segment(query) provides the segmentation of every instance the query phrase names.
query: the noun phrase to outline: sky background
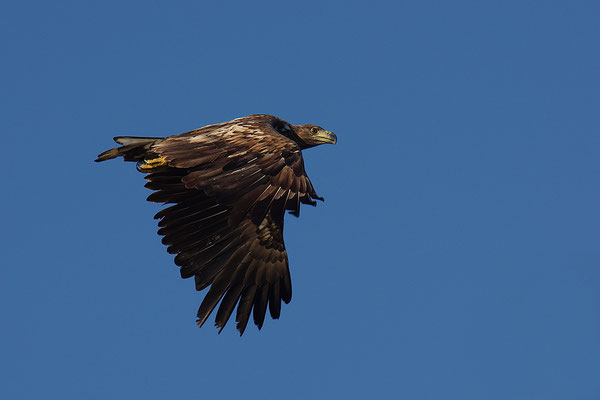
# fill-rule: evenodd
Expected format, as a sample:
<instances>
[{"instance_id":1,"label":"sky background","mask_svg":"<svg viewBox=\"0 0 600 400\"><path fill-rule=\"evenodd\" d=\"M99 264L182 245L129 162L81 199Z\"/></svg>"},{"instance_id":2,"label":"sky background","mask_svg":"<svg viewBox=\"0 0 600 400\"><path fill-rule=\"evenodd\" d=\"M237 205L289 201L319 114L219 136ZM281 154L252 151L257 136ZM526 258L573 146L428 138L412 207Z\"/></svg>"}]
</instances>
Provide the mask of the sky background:
<instances>
[{"instance_id":1,"label":"sky background","mask_svg":"<svg viewBox=\"0 0 600 400\"><path fill-rule=\"evenodd\" d=\"M5 3L0 14L0 86L1 162L3 167L0 300L0 397L7 399L323 398L482 399L600 399L600 51L600 3L593 1L519 1L385 2L319 1L283 2L28 1ZM338 134L338 145L305 150L306 169L325 204L303 208L301 219L287 218L285 233L295 295L277 322L268 318L260 332L251 324L240 339L231 321L220 336L210 323L198 330L194 317L202 298L191 280L183 280L156 233L157 204L147 203L143 176L120 160L97 164L92 160L119 135L165 136L254 113L274 114L292 123L314 123Z\"/></svg>"}]
</instances>

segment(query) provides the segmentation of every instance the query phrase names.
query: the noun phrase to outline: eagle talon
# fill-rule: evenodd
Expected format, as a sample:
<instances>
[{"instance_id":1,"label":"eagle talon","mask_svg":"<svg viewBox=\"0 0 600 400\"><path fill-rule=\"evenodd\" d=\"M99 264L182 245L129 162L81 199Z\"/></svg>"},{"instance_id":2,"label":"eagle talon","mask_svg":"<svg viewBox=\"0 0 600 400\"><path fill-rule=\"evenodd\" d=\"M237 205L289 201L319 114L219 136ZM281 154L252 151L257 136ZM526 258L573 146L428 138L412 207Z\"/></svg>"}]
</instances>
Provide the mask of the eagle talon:
<instances>
[{"instance_id":1,"label":"eagle talon","mask_svg":"<svg viewBox=\"0 0 600 400\"><path fill-rule=\"evenodd\" d=\"M163 166L167 166L167 162L164 157L161 157L157 158L148 160L144 160L144 163L140 164L138 164L137 169L141 172L148 172Z\"/></svg>"}]
</instances>

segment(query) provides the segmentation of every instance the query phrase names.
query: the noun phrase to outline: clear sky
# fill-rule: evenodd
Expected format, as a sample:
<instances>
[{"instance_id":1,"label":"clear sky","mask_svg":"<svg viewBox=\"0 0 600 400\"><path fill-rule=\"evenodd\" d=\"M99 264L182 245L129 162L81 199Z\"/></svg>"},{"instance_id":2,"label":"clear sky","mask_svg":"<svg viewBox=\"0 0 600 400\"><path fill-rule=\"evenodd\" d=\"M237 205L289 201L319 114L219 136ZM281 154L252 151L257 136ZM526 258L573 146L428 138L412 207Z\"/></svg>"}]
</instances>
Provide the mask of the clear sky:
<instances>
[{"instance_id":1,"label":"clear sky","mask_svg":"<svg viewBox=\"0 0 600 400\"><path fill-rule=\"evenodd\" d=\"M0 15L2 49L0 110L2 177L0 395L3 399L330 398L473 399L600 399L600 23L600 6L594 1L235 2L197 1L24 1L5 4ZM325 204L303 208L299 221L288 215L285 228L295 297L276 322L268 318L260 332L251 324L241 339L230 322L220 336L210 323L198 330L194 316L202 298L191 280L184 280L160 241L153 216L160 206L146 202L143 175L121 161L93 164L96 154L112 146L113 135L164 136L254 113L274 114L292 123L314 123L338 134L338 144L305 151L306 169Z\"/></svg>"}]
</instances>

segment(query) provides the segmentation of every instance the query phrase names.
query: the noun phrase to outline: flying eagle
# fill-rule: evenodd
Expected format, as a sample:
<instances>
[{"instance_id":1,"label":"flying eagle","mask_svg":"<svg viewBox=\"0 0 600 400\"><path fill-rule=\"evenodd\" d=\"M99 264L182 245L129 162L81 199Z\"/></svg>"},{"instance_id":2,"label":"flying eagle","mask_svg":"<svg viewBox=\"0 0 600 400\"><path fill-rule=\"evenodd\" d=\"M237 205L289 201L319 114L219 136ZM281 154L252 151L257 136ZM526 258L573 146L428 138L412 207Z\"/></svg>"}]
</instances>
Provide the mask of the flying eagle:
<instances>
[{"instance_id":1,"label":"flying eagle","mask_svg":"<svg viewBox=\"0 0 600 400\"><path fill-rule=\"evenodd\" d=\"M325 143L337 143L336 135L316 125L292 125L276 117L268 115L251 115L226 122L207 126L181 134L164 138L148 137L114 137L115 141L122 146L102 152L95 161L102 161L122 156L124 160L136 162L138 171L146 173L146 187L154 191L146 200L171 205L156 214L162 242L175 259L183 278L194 277L197 291L210 287L198 310L196 323L201 327L219 302L215 323L221 333L237 303L236 328L243 335L252 310L254 323L261 329L266 315L267 303L272 318L279 319L282 299L287 305L291 299L292 291L288 260L283 238L284 215L286 210L298 217L301 203L313 205L324 198L318 196L305 171L301 150Z\"/></svg>"}]
</instances>

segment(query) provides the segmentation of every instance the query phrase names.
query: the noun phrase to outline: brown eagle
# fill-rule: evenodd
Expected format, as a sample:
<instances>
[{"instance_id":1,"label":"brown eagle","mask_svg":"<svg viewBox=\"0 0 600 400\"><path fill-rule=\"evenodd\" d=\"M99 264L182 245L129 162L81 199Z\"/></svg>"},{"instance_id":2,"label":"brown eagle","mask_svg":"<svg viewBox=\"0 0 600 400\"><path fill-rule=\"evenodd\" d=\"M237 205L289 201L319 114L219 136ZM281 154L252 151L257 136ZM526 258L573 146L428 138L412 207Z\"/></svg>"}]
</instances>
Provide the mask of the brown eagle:
<instances>
[{"instance_id":1,"label":"brown eagle","mask_svg":"<svg viewBox=\"0 0 600 400\"><path fill-rule=\"evenodd\" d=\"M148 201L172 205L158 212L154 218L159 220L159 233L169 253L176 254L175 259L183 278L194 277L197 291L210 287L198 310L196 323L201 327L219 302L215 325L223 330L237 303L236 326L242 336L252 311L255 324L261 329L266 315L267 303L273 319L280 317L281 302L290 303L292 292L288 260L283 238L284 215L286 210L298 217L301 203L316 206L315 200L323 200L315 191L305 171L301 150L325 143L337 143L336 135L316 125L292 125L276 117L268 115L251 115L226 122L207 126L181 134L164 138L148 137L115 137L114 140L122 146L102 152L95 161L102 161L122 156L124 160L136 162L138 171L146 173L146 187L155 191L148 197Z\"/></svg>"}]
</instances>

